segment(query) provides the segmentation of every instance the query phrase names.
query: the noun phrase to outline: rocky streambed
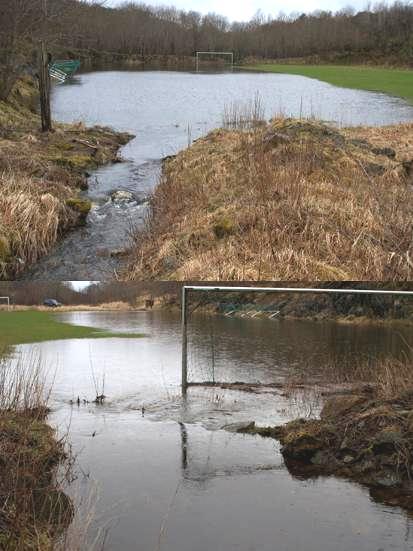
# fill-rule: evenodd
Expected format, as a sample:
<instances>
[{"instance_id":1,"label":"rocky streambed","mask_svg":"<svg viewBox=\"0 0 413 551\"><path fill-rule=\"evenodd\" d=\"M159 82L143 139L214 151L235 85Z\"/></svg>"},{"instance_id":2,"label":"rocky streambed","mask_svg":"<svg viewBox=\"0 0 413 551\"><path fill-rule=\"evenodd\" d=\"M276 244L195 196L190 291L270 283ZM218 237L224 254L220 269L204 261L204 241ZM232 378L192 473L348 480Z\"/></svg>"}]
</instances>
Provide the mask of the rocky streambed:
<instances>
[{"instance_id":1,"label":"rocky streambed","mask_svg":"<svg viewBox=\"0 0 413 551\"><path fill-rule=\"evenodd\" d=\"M137 194L124 189L109 190L96 194L95 190L99 185L99 177L95 175L89 177L87 190L82 193L82 198L90 205L90 209L86 216L83 224L67 235L55 246L51 253L39 260L33 268L24 274L24 279L67 279L69 272L75 280L97 280L114 277L121 268L123 258L125 257L130 235L137 226L142 223L146 213L146 196ZM116 165L111 165L100 170L116 170Z\"/></svg>"}]
</instances>

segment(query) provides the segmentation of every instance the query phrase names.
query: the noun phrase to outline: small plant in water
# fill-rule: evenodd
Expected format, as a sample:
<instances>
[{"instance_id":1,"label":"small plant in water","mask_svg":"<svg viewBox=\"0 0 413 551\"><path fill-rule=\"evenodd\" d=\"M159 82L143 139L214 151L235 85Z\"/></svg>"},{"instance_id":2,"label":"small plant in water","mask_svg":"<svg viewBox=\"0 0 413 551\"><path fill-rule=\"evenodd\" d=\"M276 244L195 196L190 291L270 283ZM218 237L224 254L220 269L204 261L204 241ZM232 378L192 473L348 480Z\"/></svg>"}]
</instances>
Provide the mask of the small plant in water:
<instances>
[{"instance_id":1,"label":"small plant in water","mask_svg":"<svg viewBox=\"0 0 413 551\"><path fill-rule=\"evenodd\" d=\"M93 366L92 358L90 348L89 351L89 360L91 371L95 392L96 397L94 401L95 405L102 405L106 399L105 390L105 373L102 374L100 378L96 375Z\"/></svg>"}]
</instances>

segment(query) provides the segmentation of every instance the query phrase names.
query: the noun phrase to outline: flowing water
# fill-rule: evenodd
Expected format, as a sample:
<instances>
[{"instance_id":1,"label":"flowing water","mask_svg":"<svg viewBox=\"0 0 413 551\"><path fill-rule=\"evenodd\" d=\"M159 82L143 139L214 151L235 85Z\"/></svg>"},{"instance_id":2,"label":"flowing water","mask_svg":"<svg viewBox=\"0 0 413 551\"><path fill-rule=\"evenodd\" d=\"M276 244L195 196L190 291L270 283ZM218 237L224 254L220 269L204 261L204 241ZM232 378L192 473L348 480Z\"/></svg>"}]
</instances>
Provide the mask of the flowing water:
<instances>
[{"instance_id":1,"label":"flowing water","mask_svg":"<svg viewBox=\"0 0 413 551\"><path fill-rule=\"evenodd\" d=\"M54 88L52 109L56 120L67 122L82 121L88 125L96 124L110 126L119 131L127 131L137 136L120 151L125 162L100 168L91 175L87 195L94 203L86 227L75 231L64 239L51 254L23 277L30 279L81 280L100 280L110 278L119 267L119 259L109 253L126 248L130 229L141 226L146 212L146 199L154 187L159 177L163 158L177 153L194 140L221 125L224 108L234 102L248 103L259 93L267 118L280 114L295 116L312 116L341 125L383 125L413 120L413 106L401 99L378 93L340 88L309 78L293 75L241 72L216 74L162 71L101 71L79 75L68 83ZM111 200L111 193L118 190L131 192L129 201L119 203Z\"/></svg>"},{"instance_id":2,"label":"flowing water","mask_svg":"<svg viewBox=\"0 0 413 551\"><path fill-rule=\"evenodd\" d=\"M93 485L98 487L97 517L90 529L106 526L109 532L105 549L128 551L256 551L350 551L409 550L413 544L413 519L397 507L389 507L374 500L368 490L356 484L334 478L302 479L293 477L285 467L276 440L232 433L222 427L232 423L254 420L261 425L283 423L300 415L315 415L320 405L311 393L291 400L272 388L257 394L237 391L191 387L185 400L180 394L180 324L178 315L163 312L93 313L61 313L58 318L71 323L146 334L143 338L132 339L72 340L40 343L36 346L54 384L51 400L52 412L49 419L63 433L67 431L77 457L78 482L67 490L76 495L87 495ZM413 339L412 328L398 329L382 326L354 326L323 322L250 320L221 317L194 316L190 324L190 373L192 380L202 380L214 370L220 380L273 382L282 381L294 368L310 373L317 367L344 360L400 354ZM105 380L106 402L100 406L91 403ZM16 354L30 354L32 345L17 347Z\"/></svg>"}]
</instances>

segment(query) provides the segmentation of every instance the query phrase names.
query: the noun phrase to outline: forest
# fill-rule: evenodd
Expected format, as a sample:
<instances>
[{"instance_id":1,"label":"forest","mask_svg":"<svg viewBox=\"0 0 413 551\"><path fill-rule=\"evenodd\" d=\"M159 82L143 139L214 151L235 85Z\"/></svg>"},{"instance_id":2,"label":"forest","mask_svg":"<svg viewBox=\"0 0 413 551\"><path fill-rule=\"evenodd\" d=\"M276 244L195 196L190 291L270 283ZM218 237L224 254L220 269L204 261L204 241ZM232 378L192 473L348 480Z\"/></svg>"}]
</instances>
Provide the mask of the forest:
<instances>
[{"instance_id":1,"label":"forest","mask_svg":"<svg viewBox=\"0 0 413 551\"><path fill-rule=\"evenodd\" d=\"M413 4L408 1L397 1L390 5L385 3L371 4L362 12L347 8L337 12L319 11L309 14L292 13L288 15L281 13L274 19L259 13L249 22L229 22L226 18L214 13L205 15L192 11L184 11L171 7L152 7L143 3L127 2L116 8L107 7L103 1L67 0L2 0L0 7L0 99L7 98L15 80L23 71L33 72L39 40L46 39L50 52L55 55L78 56L87 54L96 60L104 52L120 56L137 56L145 60L155 56L191 57L197 50L232 50L238 62L251 58L275 60L279 59L304 58L312 63L328 61L341 62L362 62L409 66L413 66Z\"/></svg>"}]
</instances>

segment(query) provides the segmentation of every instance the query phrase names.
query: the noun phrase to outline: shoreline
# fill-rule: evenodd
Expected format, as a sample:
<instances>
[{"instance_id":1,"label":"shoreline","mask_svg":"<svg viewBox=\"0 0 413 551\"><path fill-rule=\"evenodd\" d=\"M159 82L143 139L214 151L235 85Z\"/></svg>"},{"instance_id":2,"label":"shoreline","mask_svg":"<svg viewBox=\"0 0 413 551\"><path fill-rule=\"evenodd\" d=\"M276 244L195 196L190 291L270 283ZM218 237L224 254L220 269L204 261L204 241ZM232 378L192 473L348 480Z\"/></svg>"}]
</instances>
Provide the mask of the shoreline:
<instances>
[{"instance_id":1,"label":"shoreline","mask_svg":"<svg viewBox=\"0 0 413 551\"><path fill-rule=\"evenodd\" d=\"M386 318L369 317L365 315L361 316L331 316L323 315L322 317L306 316L282 315L271 317L271 315L266 315L262 312L258 312L253 310L244 314L238 314L229 315L217 310L217 307L209 308L201 308L194 311L194 315L229 317L241 319L261 321L265 320L272 321L283 321L312 322L320 324L325 323L333 323L346 325L363 326L369 325L376 326L384 326L409 327L413 325L413 319L388 317ZM135 306L124 304L104 304L92 306L93 305L67 305L60 307L53 308L42 306L16 305L6 306L0 305L0 312L26 312L31 311L55 314L70 312L111 312L115 313L132 312L167 312L167 311L179 313L182 308L177 304L159 304L155 302L155 305L151 308L143 306Z\"/></svg>"},{"instance_id":2,"label":"shoreline","mask_svg":"<svg viewBox=\"0 0 413 551\"><path fill-rule=\"evenodd\" d=\"M33 356L21 357L10 365L7 358L0 355L0 529L0 548L9 550L26 549L53 549L72 521L75 507L73 502L63 490L64 480L69 480L72 463L71 449L64 438L58 437L56 429L51 427L46 420L50 412L48 405L48 390L45 385L40 359Z\"/></svg>"},{"instance_id":3,"label":"shoreline","mask_svg":"<svg viewBox=\"0 0 413 551\"><path fill-rule=\"evenodd\" d=\"M88 171L109 163L122 162L117 153L133 136L107 128L97 126L88 128L82 123L72 124L54 123L54 132L40 133L40 118L36 111L38 93L34 80L24 77L17 84L8 102L0 102L0 122L2 126L2 134L0 138L0 167L3 171L0 181L2 196L0 200L0 280L16 279L34 266L38 259L46 255L62 238L66 233L85 224L87 216L92 206L90 201L81 196L81 192L87 189ZM30 242L26 238L28 222L31 230Z\"/></svg>"},{"instance_id":4,"label":"shoreline","mask_svg":"<svg viewBox=\"0 0 413 551\"><path fill-rule=\"evenodd\" d=\"M310 64L292 60L287 62L279 61L264 60L260 62L255 62L251 64L247 61L239 67L245 70L305 76L309 78L313 78L339 87L383 93L395 97L403 99L413 105L413 69L408 68L373 65L348 64L344 65L329 63Z\"/></svg>"},{"instance_id":5,"label":"shoreline","mask_svg":"<svg viewBox=\"0 0 413 551\"><path fill-rule=\"evenodd\" d=\"M410 449L413 411L411 387L407 385L391 396L377 395L374 387L368 386L343 394L338 393L325 401L319 417L312 419L299 418L279 426L260 427L253 422L238 429L238 433L259 435L264 438L273 438L280 442L282 454L287 468L291 475L304 479L313 479L319 477L331 477L342 478L369 488L373 495L378 496L379 500L392 506L399 506L408 511L413 511L413 495L411 481Z\"/></svg>"},{"instance_id":6,"label":"shoreline","mask_svg":"<svg viewBox=\"0 0 413 551\"><path fill-rule=\"evenodd\" d=\"M0 549L35 549L41 540L43 548L51 549L56 541L65 531L72 521L74 510L72 501L61 488L57 478L58 469L68 458L64 445L56 436L56 431L47 424L46 416L38 415L34 412L8 412L0 411L0 432L2 471L6 476L0 475L0 490L6 501L2 505L0 516L1 524Z\"/></svg>"}]
</instances>

